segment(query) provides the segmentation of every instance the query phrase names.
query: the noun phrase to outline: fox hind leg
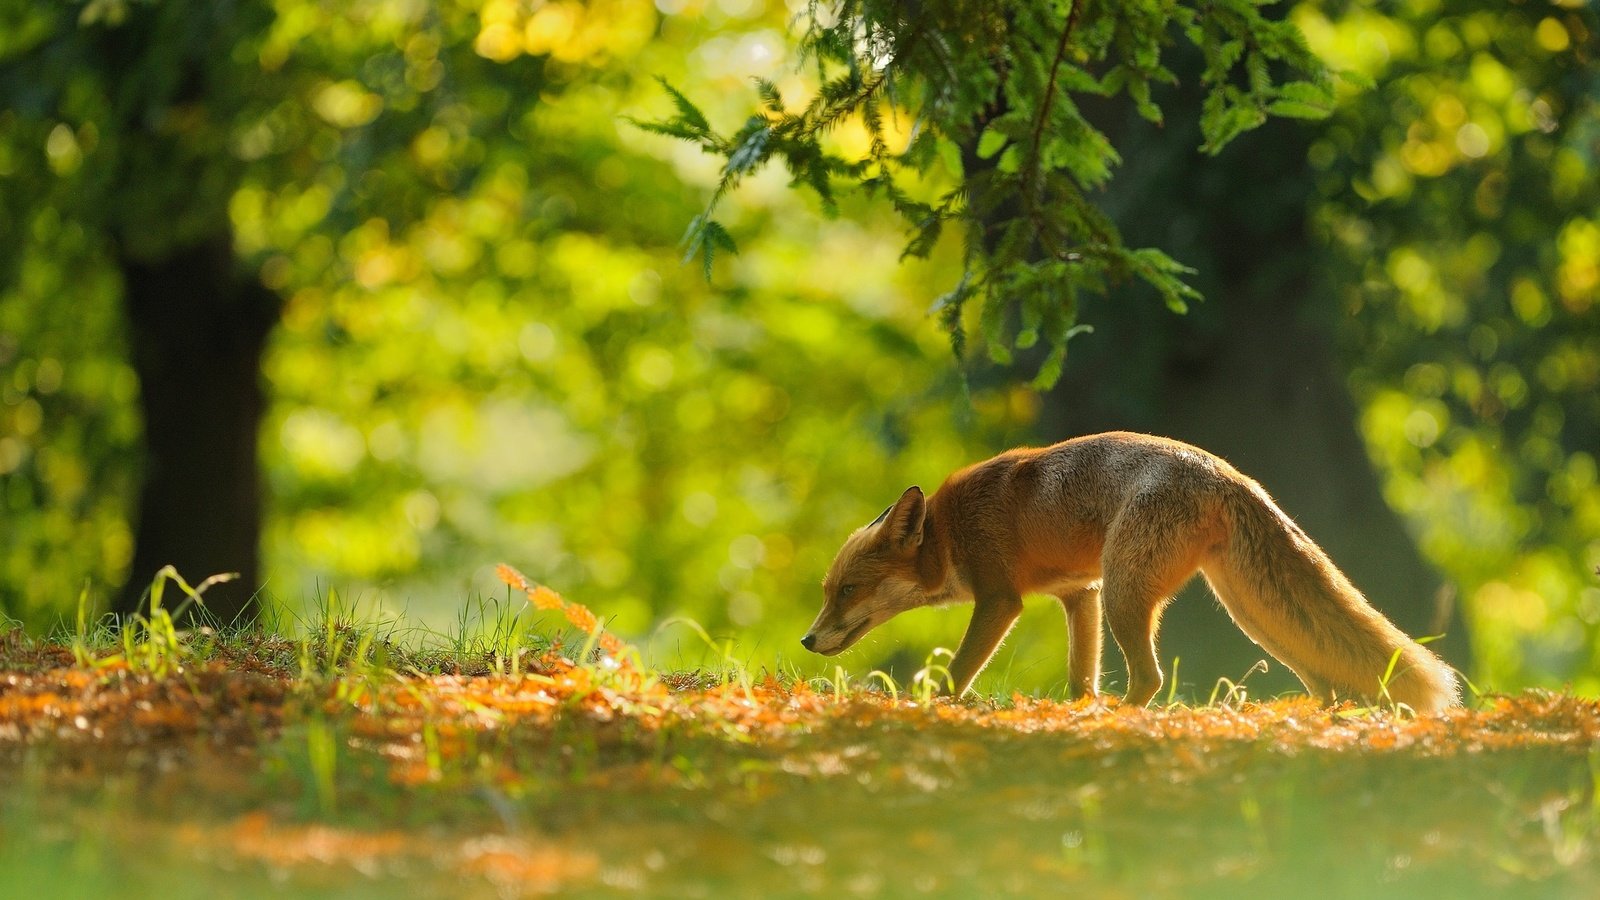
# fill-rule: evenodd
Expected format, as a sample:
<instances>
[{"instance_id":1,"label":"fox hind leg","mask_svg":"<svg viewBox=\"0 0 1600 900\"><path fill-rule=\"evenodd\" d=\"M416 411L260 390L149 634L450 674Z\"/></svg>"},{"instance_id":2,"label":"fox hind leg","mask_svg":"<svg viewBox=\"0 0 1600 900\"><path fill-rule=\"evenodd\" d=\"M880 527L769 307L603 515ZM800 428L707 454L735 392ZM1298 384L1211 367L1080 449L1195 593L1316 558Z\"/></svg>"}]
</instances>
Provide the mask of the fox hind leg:
<instances>
[{"instance_id":1,"label":"fox hind leg","mask_svg":"<svg viewBox=\"0 0 1600 900\"><path fill-rule=\"evenodd\" d=\"M1105 592L1106 602L1105 611L1111 633L1123 655L1128 671L1128 680L1124 700L1126 705L1143 706L1161 689L1164 680L1156 651L1155 637L1163 600L1160 596L1149 596L1143 591L1114 584L1113 579L1108 578Z\"/></svg>"},{"instance_id":2,"label":"fox hind leg","mask_svg":"<svg viewBox=\"0 0 1600 900\"><path fill-rule=\"evenodd\" d=\"M1203 549L1193 512L1181 504L1159 497L1146 497L1133 501L1110 529L1102 555L1103 579L1101 597L1109 629L1127 663L1128 683L1124 703L1143 707L1161 688L1164 681L1156 649L1156 636L1161 612L1177 590L1196 573Z\"/></svg>"}]
</instances>

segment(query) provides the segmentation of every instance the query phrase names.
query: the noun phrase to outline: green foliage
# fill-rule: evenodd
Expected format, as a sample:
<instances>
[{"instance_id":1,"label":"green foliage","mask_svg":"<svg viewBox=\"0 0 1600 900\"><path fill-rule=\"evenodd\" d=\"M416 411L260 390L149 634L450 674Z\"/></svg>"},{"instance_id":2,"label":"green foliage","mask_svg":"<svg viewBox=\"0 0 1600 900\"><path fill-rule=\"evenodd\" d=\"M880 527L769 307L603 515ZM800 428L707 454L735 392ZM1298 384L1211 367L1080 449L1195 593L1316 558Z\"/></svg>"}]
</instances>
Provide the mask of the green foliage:
<instances>
[{"instance_id":1,"label":"green foliage","mask_svg":"<svg viewBox=\"0 0 1600 900\"><path fill-rule=\"evenodd\" d=\"M1078 297L1133 279L1152 285L1168 307L1180 312L1200 296L1184 279L1193 272L1155 248L1127 248L1114 224L1089 199L1108 180L1119 158L1111 140L1078 104L1124 98L1151 122L1163 119L1152 87L1177 81L1165 61L1180 34L1204 55L1203 151L1212 154L1271 115L1320 119L1333 108L1333 78L1292 23L1268 19L1251 0L1188 5L1170 2L977 3L953 0L911 5L880 0L849 0L836 4L810 3L799 52L816 70L816 86L806 103L790 107L773 81L757 80L760 108L731 134L719 133L685 93L662 81L676 111L670 118L637 124L649 131L687 141L721 160L720 176L704 212L692 220L685 241L690 256L701 255L708 276L716 254L734 246L714 214L731 191L771 162L783 163L794 185L812 188L828 212L836 210L838 185L887 200L909 234L903 256L926 259L950 225L960 230L966 251L958 285L933 304L959 358L966 348L964 310L975 299L982 343L991 359L1009 365L1013 348L1047 347L1034 384L1046 389L1059 378L1067 343L1075 333ZM859 123L866 136L864 153L847 153L830 136L847 122Z\"/></svg>"},{"instance_id":2,"label":"green foliage","mask_svg":"<svg viewBox=\"0 0 1600 900\"><path fill-rule=\"evenodd\" d=\"M279 224L292 233L313 222L335 234L378 213L405 222L427 192L459 186L458 172L421 171L406 162L424 136L443 139L464 101L441 78L447 62L462 76L470 72L476 21L468 9L415 7L403 15L380 14L378 4L356 4L335 15L312 3L249 4L96 2L9 6L0 58L0 371L0 498L8 526L0 536L0 604L41 623L66 606L62 586L88 575L105 597L127 567L133 542L129 527L140 464L136 378L127 362L119 271L121 260L158 258L170 249L234 231L242 207L265 186L297 200ZM275 289L281 276L248 252L243 261ZM521 71L513 76L525 90L533 82Z\"/></svg>"},{"instance_id":3,"label":"green foliage","mask_svg":"<svg viewBox=\"0 0 1600 900\"><path fill-rule=\"evenodd\" d=\"M220 88L187 108L232 182L221 200L241 263L286 300L262 373L272 398L260 439L271 508L265 526L266 596L291 613L331 595L442 631L458 621L460 598L496 592L490 563L513 560L539 580L595 600L617 631L639 636L678 612L693 615L722 639L734 627L768 665L801 633L834 543L912 481L930 482L995 443L1023 441L1035 406L1019 392L977 393L977 409L951 414L962 394L918 299L947 266L897 267L893 224L870 217L813 224L781 193L743 212L789 225L743 243L744 265L727 270L722 298L679 264L681 230L698 205L681 187L693 164L657 157L662 144L618 123L659 94L644 73L660 72L697 93L727 94L753 76L784 78L722 48L775 44L784 11L727 20L713 12L661 18L649 1L607 3L547 31L550 10L502 4L334 5L283 0L269 20L237 34L236 52L202 54ZM85 576L101 604L128 566L140 433L118 306L117 236L102 216L119 202L120 149L132 143L99 100L86 107L17 104L0 112L0 181L2 264L22 274L0 286L0 608L41 630L71 612ZM149 27L150 6L131 3L122 22L85 26L40 7L34 41L7 46L0 85L25 99L28 47L56 46L83 57L116 28ZM369 658L384 647L361 624L318 631L334 644L305 647L312 668ZM132 69L159 83L184 59L182 38L154 30ZM104 96L116 80L87 67L61 96ZM515 630L500 634L501 667L519 658ZM817 265L816 247L849 248L848 258ZM171 223L155 214L137 219L155 236ZM178 196L186 174L174 172L162 195Z\"/></svg>"},{"instance_id":4,"label":"green foliage","mask_svg":"<svg viewBox=\"0 0 1600 900\"><path fill-rule=\"evenodd\" d=\"M1596 463L1600 439L1600 335L1593 326L1600 302L1600 175L1595 150L1600 127L1600 63L1594 41L1600 18L1593 4L1483 5L1461 1L1436 8L1409 4L1383 11L1332 4L1306 5L1296 17L1322 54L1375 82L1376 89L1348 98L1310 152L1321 199L1316 220L1330 247L1330 276L1341 288L1344 339L1369 445L1388 474L1387 498L1414 521L1426 553L1449 572L1470 615L1481 675L1492 684L1529 680L1595 692L1600 654L1600 507ZM1369 46L1375 34L1389 50L1379 56Z\"/></svg>"}]
</instances>

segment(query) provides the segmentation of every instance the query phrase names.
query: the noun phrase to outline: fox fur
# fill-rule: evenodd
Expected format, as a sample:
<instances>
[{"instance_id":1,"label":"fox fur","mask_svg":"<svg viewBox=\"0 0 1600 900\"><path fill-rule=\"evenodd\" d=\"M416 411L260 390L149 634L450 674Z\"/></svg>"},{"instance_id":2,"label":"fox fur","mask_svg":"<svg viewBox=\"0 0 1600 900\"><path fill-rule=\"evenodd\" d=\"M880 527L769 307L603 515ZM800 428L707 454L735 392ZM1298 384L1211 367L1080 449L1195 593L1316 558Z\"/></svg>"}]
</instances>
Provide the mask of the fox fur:
<instances>
[{"instance_id":1,"label":"fox fur","mask_svg":"<svg viewBox=\"0 0 1600 900\"><path fill-rule=\"evenodd\" d=\"M1155 647L1160 614L1175 592L1199 570L1242 632L1294 672L1312 694L1329 703L1345 698L1402 703L1423 714L1459 704L1456 676L1449 666L1386 619L1256 482L1208 451L1174 440L1123 431L1075 438L1049 447L1011 450L953 473L930 499L912 486L883 514L848 537L823 582L825 604L801 644L825 656L842 652L875 627L908 608L973 601L973 617L949 667L955 694L964 694L1020 614L1024 594L1053 594L1064 606L1069 628L1069 687L1075 696L1098 694L1103 616L1128 666L1127 704L1144 705L1162 688L1163 676Z\"/></svg>"}]
</instances>

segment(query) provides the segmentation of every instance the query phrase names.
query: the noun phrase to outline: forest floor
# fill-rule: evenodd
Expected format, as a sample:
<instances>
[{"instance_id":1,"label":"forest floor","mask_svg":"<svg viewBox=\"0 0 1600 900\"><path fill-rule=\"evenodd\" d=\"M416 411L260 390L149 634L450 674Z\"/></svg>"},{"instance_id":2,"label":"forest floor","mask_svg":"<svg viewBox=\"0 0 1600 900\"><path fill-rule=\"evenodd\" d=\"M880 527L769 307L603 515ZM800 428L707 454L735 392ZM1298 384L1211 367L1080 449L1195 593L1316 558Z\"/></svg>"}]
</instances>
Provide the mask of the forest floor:
<instances>
[{"instance_id":1,"label":"forest floor","mask_svg":"<svg viewBox=\"0 0 1600 900\"><path fill-rule=\"evenodd\" d=\"M416 652L341 622L298 639L172 631L159 618L147 628L47 642L0 634L0 895L9 896L579 896L633 894L679 897L1067 895L1098 897L1600 897L1600 703L1552 693L1491 696L1439 717L1412 717L1403 710L1321 707L1307 699L1122 708L1114 700L1066 702L1020 696L953 701L910 690L756 677L738 667L674 676L642 670L625 645L596 631L582 646L531 648L505 641ZM581 625L588 611L535 588L533 601Z\"/></svg>"}]
</instances>

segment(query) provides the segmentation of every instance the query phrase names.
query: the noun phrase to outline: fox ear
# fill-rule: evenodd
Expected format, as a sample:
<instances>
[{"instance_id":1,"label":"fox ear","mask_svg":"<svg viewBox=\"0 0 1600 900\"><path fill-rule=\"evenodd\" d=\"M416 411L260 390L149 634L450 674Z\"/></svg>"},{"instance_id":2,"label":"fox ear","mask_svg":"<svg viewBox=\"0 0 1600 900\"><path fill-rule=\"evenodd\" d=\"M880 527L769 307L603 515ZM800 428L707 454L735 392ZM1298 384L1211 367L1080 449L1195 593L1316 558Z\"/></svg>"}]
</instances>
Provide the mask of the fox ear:
<instances>
[{"instance_id":1,"label":"fox ear","mask_svg":"<svg viewBox=\"0 0 1600 900\"><path fill-rule=\"evenodd\" d=\"M895 504L885 515L884 529L890 543L898 548L909 549L918 546L921 542L925 516L925 498L919 486L912 486L906 490Z\"/></svg>"}]
</instances>

